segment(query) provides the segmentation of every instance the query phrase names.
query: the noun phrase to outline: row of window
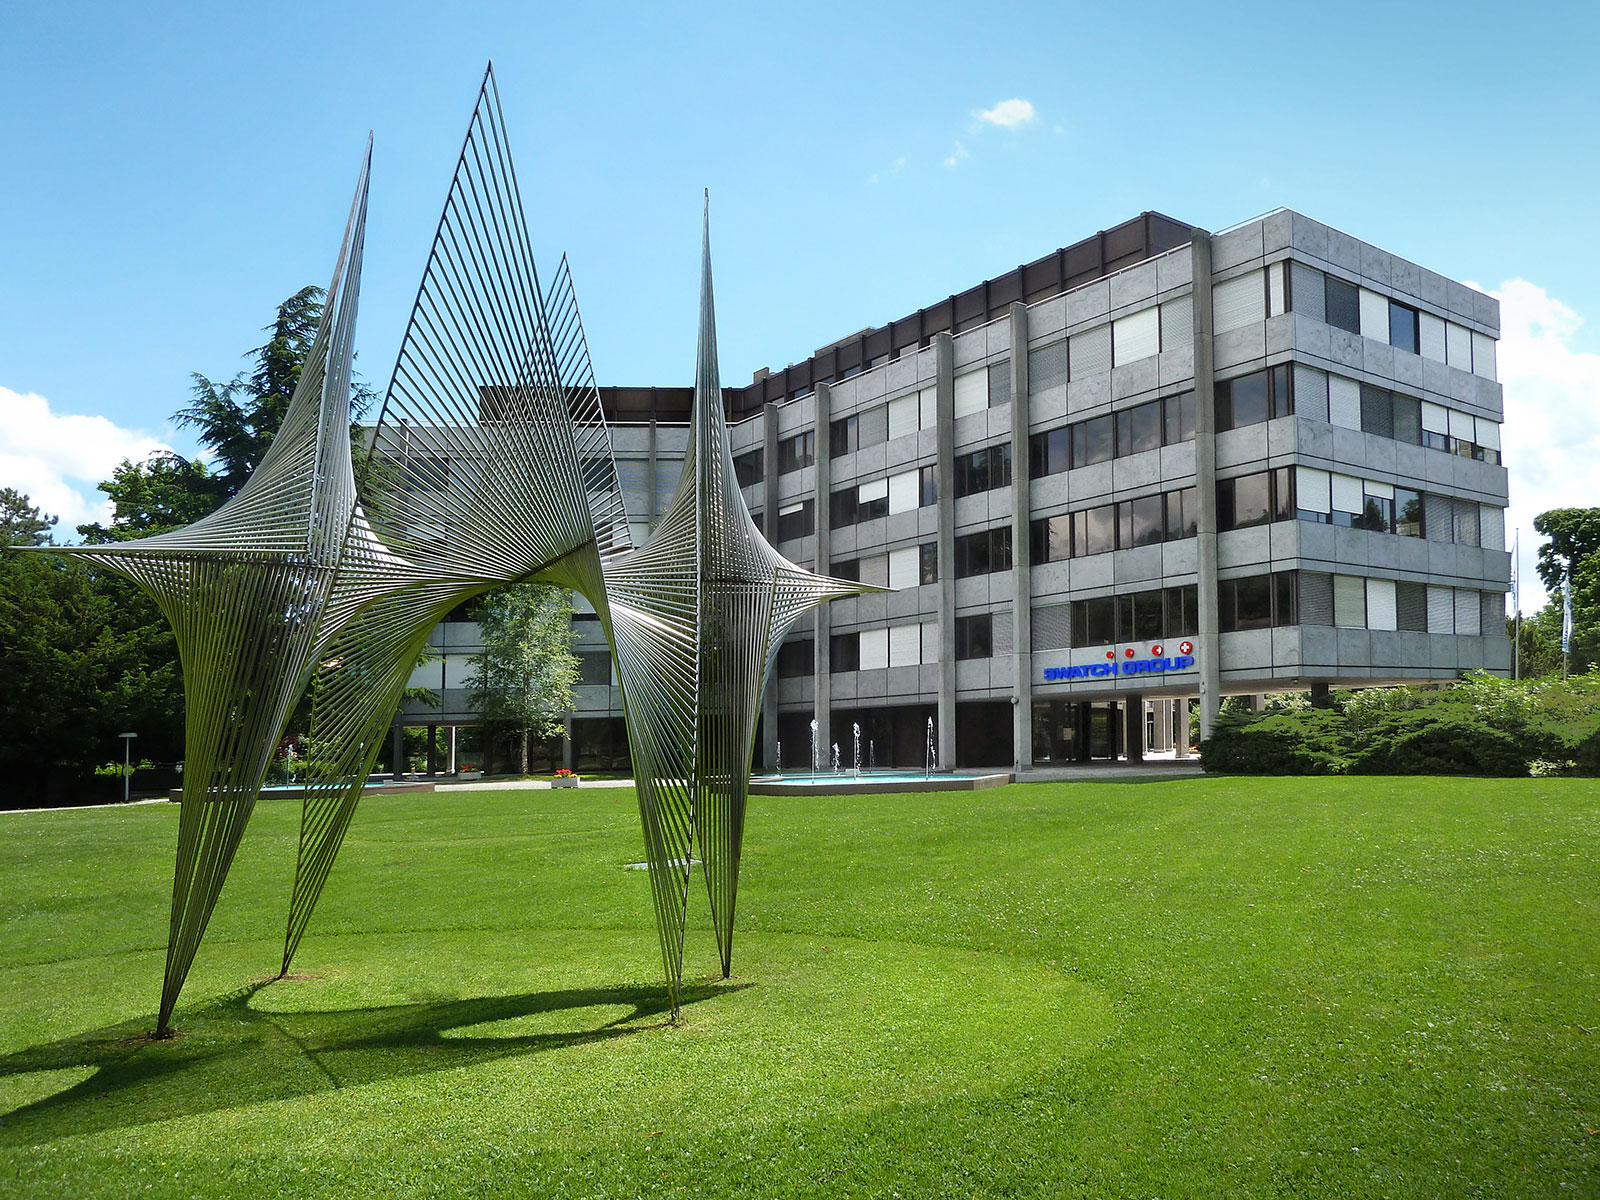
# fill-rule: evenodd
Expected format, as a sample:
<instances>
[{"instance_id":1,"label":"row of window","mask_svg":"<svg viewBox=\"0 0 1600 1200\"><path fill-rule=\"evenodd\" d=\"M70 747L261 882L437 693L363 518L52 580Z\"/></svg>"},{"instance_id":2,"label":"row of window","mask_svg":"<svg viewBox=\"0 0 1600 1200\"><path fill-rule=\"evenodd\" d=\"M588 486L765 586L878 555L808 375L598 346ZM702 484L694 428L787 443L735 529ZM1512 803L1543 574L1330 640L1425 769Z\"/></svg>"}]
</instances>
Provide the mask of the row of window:
<instances>
[{"instance_id":1,"label":"row of window","mask_svg":"<svg viewBox=\"0 0 1600 1200\"><path fill-rule=\"evenodd\" d=\"M898 513L936 504L938 496L936 472L934 466L924 466L881 479L852 484L829 495L830 528L837 529Z\"/></svg>"},{"instance_id":2,"label":"row of window","mask_svg":"<svg viewBox=\"0 0 1600 1200\"><path fill-rule=\"evenodd\" d=\"M937 542L927 542L916 546L899 548L882 553L834 561L830 565L830 573L834 578L846 579L872 585L900 589L938 582Z\"/></svg>"},{"instance_id":3,"label":"row of window","mask_svg":"<svg viewBox=\"0 0 1600 1200\"><path fill-rule=\"evenodd\" d=\"M1030 524L1031 562L1038 564L1195 536L1197 529L1197 491L1192 487L1033 520Z\"/></svg>"},{"instance_id":4,"label":"row of window","mask_svg":"<svg viewBox=\"0 0 1600 1200\"><path fill-rule=\"evenodd\" d=\"M1030 436L1030 476L1040 477L1194 439L1195 433L1195 396L1189 391Z\"/></svg>"},{"instance_id":5,"label":"row of window","mask_svg":"<svg viewBox=\"0 0 1600 1200\"><path fill-rule=\"evenodd\" d=\"M1013 564L1012 528L1009 523L994 528L958 536L954 540L954 576L958 579L1010 570Z\"/></svg>"},{"instance_id":6,"label":"row of window","mask_svg":"<svg viewBox=\"0 0 1600 1200\"><path fill-rule=\"evenodd\" d=\"M1278 262L1216 284L1213 289L1214 332L1220 334L1291 311L1340 329L1491 379L1495 377L1495 339L1299 262Z\"/></svg>"},{"instance_id":7,"label":"row of window","mask_svg":"<svg viewBox=\"0 0 1600 1200\"><path fill-rule=\"evenodd\" d=\"M1083 647L1129 642L1147 642L1193 636L1198 632L1197 588L1193 584L1070 601L1071 645Z\"/></svg>"}]
</instances>

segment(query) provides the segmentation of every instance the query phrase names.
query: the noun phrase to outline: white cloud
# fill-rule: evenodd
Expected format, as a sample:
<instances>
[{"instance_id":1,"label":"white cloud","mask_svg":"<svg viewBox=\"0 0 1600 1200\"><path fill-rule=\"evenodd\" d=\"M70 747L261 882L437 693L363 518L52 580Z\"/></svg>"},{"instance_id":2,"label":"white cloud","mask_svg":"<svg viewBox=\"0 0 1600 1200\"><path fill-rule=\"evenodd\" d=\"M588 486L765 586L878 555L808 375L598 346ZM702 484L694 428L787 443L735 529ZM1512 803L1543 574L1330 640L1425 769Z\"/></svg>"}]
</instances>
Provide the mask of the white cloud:
<instances>
[{"instance_id":1,"label":"white cloud","mask_svg":"<svg viewBox=\"0 0 1600 1200\"><path fill-rule=\"evenodd\" d=\"M168 443L143 431L124 429L105 417L54 413L46 399L36 394L21 394L0 385L0 486L10 487L29 496L32 503L61 519L55 531L56 540L75 540L75 525L108 519L112 508L97 487L125 459L140 461L153 452L172 449Z\"/></svg>"},{"instance_id":2,"label":"white cloud","mask_svg":"<svg viewBox=\"0 0 1600 1200\"><path fill-rule=\"evenodd\" d=\"M954 168L962 161L970 157L969 153L961 142L957 141L953 152L943 160L943 165L948 168Z\"/></svg>"},{"instance_id":3,"label":"white cloud","mask_svg":"<svg viewBox=\"0 0 1600 1200\"><path fill-rule=\"evenodd\" d=\"M1542 605L1543 589L1534 568L1540 539L1531 522L1538 513L1557 507L1585 507L1600 504L1600 354L1576 350L1575 338L1585 319L1540 287L1523 279L1511 279L1489 293L1501 302L1501 338L1497 350L1498 377L1504 388L1503 456L1509 473L1508 548L1514 533L1520 532L1522 605L1525 614Z\"/></svg>"},{"instance_id":4,"label":"white cloud","mask_svg":"<svg viewBox=\"0 0 1600 1200\"><path fill-rule=\"evenodd\" d=\"M1012 98L1000 102L990 109L974 111L973 115L979 121L1001 128L1014 131L1037 120L1037 112L1029 101L1019 98Z\"/></svg>"}]
</instances>

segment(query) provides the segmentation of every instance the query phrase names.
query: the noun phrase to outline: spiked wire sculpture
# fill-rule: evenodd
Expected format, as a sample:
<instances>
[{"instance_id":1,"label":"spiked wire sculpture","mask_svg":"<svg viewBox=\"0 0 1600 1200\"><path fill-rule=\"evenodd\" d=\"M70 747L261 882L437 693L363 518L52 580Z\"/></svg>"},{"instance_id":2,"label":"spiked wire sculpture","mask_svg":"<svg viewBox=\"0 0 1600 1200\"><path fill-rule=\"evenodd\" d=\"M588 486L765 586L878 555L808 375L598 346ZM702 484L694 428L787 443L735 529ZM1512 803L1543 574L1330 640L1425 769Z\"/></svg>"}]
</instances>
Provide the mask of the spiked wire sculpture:
<instances>
[{"instance_id":1,"label":"spiked wire sculpture","mask_svg":"<svg viewBox=\"0 0 1600 1200\"><path fill-rule=\"evenodd\" d=\"M731 970L732 932L756 715L781 639L805 611L831 598L877 589L814 575L781 558L756 529L735 482L718 380L707 217L694 406L688 455L672 505L646 547L632 551L611 448L565 258L547 289L539 282L491 70L486 71L381 413L352 455L350 384L371 152L370 139L321 321L278 435L242 489L212 515L175 532L115 544L45 549L75 555L127 576L153 595L175 630L186 687L186 754L169 942L157 1028L165 1030L294 705L309 687L312 698L308 776L282 965L287 973L420 652L437 621L465 600L509 583L538 582L575 590L595 607L616 660L633 758L664 969L673 1015L678 1008L692 863L702 855L724 976Z\"/></svg>"}]
</instances>

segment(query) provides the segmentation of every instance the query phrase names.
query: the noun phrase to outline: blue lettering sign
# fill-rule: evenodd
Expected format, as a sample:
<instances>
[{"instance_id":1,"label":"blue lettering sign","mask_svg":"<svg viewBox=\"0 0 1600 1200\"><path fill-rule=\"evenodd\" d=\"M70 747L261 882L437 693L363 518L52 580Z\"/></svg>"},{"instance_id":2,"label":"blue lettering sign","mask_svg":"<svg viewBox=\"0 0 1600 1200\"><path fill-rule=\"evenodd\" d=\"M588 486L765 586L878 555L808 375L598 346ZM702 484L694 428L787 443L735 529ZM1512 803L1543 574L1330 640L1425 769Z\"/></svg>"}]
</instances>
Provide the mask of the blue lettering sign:
<instances>
[{"instance_id":1,"label":"blue lettering sign","mask_svg":"<svg viewBox=\"0 0 1600 1200\"><path fill-rule=\"evenodd\" d=\"M1126 659L1120 662L1109 660L1102 663L1096 663L1044 668L1042 677L1044 682L1062 682L1081 679L1114 676L1119 673L1126 675L1161 674L1189 669L1195 665L1195 658L1191 655L1180 655L1137 659Z\"/></svg>"}]
</instances>

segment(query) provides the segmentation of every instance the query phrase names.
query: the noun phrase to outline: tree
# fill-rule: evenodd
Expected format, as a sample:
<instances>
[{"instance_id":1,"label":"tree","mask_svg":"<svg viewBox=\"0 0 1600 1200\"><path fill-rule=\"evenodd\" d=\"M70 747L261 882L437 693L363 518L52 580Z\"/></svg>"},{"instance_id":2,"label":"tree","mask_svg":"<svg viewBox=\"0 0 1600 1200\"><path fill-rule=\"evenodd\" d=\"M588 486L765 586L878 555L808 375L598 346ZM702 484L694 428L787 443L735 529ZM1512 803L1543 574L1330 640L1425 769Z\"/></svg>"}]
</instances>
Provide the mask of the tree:
<instances>
[{"instance_id":1,"label":"tree","mask_svg":"<svg viewBox=\"0 0 1600 1200\"><path fill-rule=\"evenodd\" d=\"M1533 520L1536 531L1550 539L1539 548L1537 570L1551 597L1545 609L1533 619L1550 630L1557 661L1556 669L1560 670L1560 631L1562 626L1563 582L1569 580L1572 591L1573 637L1567 660L1571 671L1581 672L1600 661L1600 508L1565 508L1543 512Z\"/></svg>"},{"instance_id":2,"label":"tree","mask_svg":"<svg viewBox=\"0 0 1600 1200\"><path fill-rule=\"evenodd\" d=\"M1538 548L1537 570L1547 590L1553 594L1559 591L1564 578L1570 576L1575 579L1582 564L1600 548L1600 508L1564 508L1545 511L1534 518L1534 529L1550 540Z\"/></svg>"},{"instance_id":3,"label":"tree","mask_svg":"<svg viewBox=\"0 0 1600 1200\"><path fill-rule=\"evenodd\" d=\"M31 504L29 497L8 487L0 487L0 550L13 546L35 546L47 544L51 539L50 531L56 524L59 518L43 514L40 509Z\"/></svg>"},{"instance_id":4,"label":"tree","mask_svg":"<svg viewBox=\"0 0 1600 1200\"><path fill-rule=\"evenodd\" d=\"M475 615L481 629L483 653L472 657L474 672L468 684L468 702L487 725L517 737L520 747L520 774L528 773L530 739L560 736L564 729L562 717L574 707L573 689L578 679L578 661L572 652L571 605L567 592L533 584L515 585L487 595L479 604Z\"/></svg>"},{"instance_id":5,"label":"tree","mask_svg":"<svg viewBox=\"0 0 1600 1200\"><path fill-rule=\"evenodd\" d=\"M170 452L158 452L139 464L126 460L116 468L111 478L98 486L113 502L113 514L108 525L93 523L76 527L86 543L103 543L129 540L150 536L185 526L209 514L221 503L217 479L200 460L188 460Z\"/></svg>"}]
</instances>

